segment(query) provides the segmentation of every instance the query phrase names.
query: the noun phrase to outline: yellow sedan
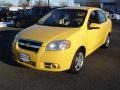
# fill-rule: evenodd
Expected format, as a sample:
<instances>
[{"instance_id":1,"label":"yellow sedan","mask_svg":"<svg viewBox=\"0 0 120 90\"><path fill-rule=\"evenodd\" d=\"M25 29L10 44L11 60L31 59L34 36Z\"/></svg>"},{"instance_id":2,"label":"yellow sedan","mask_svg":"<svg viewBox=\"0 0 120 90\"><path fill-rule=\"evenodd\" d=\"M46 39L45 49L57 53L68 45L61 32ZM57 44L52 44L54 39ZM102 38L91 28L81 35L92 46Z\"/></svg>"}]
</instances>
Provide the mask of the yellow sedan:
<instances>
[{"instance_id":1,"label":"yellow sedan","mask_svg":"<svg viewBox=\"0 0 120 90\"><path fill-rule=\"evenodd\" d=\"M17 62L23 65L34 68L39 70L50 71L63 71L68 70L74 73L76 73L80 71L83 65L85 58L94 51L101 46L105 47L103 48L108 48L109 45L111 32L112 26L111 20L107 17L106 16L102 10L98 8L88 7L63 7L65 8L61 8L54 10L46 15L42 18L34 25L28 28L27 28L16 35L12 45L12 49L14 58Z\"/></svg>"}]
</instances>

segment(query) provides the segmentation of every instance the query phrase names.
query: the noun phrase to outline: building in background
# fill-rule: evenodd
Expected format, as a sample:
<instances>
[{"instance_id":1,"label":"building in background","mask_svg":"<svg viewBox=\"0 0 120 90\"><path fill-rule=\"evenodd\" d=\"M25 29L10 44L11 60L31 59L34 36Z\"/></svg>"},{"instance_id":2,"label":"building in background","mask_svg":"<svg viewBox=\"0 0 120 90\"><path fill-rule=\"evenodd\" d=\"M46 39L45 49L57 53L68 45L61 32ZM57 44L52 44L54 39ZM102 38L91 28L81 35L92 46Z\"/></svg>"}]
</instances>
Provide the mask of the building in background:
<instances>
[{"instance_id":1,"label":"building in background","mask_svg":"<svg viewBox=\"0 0 120 90\"><path fill-rule=\"evenodd\" d=\"M110 9L117 11L115 12L119 12L120 14L120 0L74 0L75 5L82 6L93 6L102 8L106 10L112 10Z\"/></svg>"}]
</instances>

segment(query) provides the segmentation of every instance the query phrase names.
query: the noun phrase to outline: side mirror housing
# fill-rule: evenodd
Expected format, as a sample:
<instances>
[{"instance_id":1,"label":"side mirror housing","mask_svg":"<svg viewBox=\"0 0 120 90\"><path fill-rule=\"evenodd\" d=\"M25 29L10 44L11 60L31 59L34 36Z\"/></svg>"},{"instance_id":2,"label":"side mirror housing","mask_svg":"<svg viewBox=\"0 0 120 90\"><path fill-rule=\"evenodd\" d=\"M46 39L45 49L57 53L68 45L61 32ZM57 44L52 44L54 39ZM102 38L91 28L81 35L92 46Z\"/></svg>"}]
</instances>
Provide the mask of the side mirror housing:
<instances>
[{"instance_id":1,"label":"side mirror housing","mask_svg":"<svg viewBox=\"0 0 120 90\"><path fill-rule=\"evenodd\" d=\"M100 27L100 25L96 23L91 23L90 25L90 29L99 29Z\"/></svg>"}]
</instances>

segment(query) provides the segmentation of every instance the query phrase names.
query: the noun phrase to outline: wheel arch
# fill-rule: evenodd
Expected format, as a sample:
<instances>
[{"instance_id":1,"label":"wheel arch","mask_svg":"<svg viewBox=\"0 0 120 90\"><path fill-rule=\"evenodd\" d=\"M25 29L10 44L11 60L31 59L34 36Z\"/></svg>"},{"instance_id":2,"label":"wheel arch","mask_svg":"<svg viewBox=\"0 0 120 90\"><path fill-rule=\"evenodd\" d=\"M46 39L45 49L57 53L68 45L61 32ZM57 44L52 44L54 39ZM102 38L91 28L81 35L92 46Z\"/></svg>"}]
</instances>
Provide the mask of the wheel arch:
<instances>
[{"instance_id":1,"label":"wheel arch","mask_svg":"<svg viewBox=\"0 0 120 90\"><path fill-rule=\"evenodd\" d=\"M86 50L85 46L81 46L77 49L76 53L79 51L83 51L83 52L86 57Z\"/></svg>"},{"instance_id":2,"label":"wheel arch","mask_svg":"<svg viewBox=\"0 0 120 90\"><path fill-rule=\"evenodd\" d=\"M110 33L109 31L108 36L111 36L111 32Z\"/></svg>"},{"instance_id":3,"label":"wheel arch","mask_svg":"<svg viewBox=\"0 0 120 90\"><path fill-rule=\"evenodd\" d=\"M86 50L85 46L80 46L75 53L72 61L70 67L69 71L74 73L78 73L73 69L75 69L74 66L75 62L74 61L76 54L80 51L82 51L84 53L84 57L86 54ZM78 72L79 72L79 71L78 70Z\"/></svg>"}]
</instances>

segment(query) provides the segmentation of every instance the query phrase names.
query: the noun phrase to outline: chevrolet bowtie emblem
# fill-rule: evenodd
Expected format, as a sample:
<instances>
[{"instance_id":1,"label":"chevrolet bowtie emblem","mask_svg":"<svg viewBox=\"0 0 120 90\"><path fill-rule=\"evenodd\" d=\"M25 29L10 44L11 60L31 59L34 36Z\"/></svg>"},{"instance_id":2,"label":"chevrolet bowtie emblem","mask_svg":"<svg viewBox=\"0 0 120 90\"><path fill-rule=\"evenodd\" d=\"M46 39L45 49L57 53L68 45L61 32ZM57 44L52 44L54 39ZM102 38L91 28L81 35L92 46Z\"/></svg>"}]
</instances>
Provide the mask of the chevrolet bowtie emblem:
<instances>
[{"instance_id":1,"label":"chevrolet bowtie emblem","mask_svg":"<svg viewBox=\"0 0 120 90\"><path fill-rule=\"evenodd\" d=\"M30 43L25 44L26 47L30 47L31 46Z\"/></svg>"}]
</instances>

